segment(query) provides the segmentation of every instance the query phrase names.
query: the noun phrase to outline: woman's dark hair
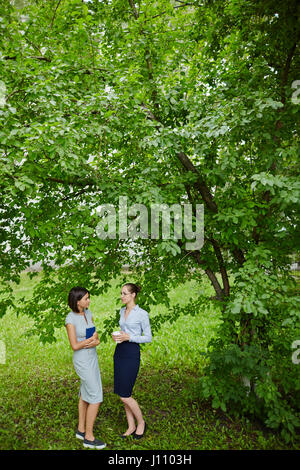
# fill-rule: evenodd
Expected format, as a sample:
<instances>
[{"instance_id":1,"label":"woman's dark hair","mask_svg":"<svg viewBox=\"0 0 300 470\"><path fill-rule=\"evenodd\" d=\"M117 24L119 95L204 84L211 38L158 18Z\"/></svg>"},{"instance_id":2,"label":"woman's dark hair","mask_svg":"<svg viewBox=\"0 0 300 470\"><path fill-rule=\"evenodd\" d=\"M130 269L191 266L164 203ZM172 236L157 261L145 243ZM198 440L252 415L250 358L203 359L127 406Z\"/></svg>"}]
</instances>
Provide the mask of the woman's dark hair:
<instances>
[{"instance_id":1,"label":"woman's dark hair","mask_svg":"<svg viewBox=\"0 0 300 470\"><path fill-rule=\"evenodd\" d=\"M129 289L130 294L135 293L137 297L137 294L141 291L141 287L133 283L127 283L122 287L126 287L125 286Z\"/></svg>"},{"instance_id":2,"label":"woman's dark hair","mask_svg":"<svg viewBox=\"0 0 300 470\"><path fill-rule=\"evenodd\" d=\"M80 287L73 287L70 291L68 297L68 304L72 311L77 313L79 312L77 304L77 302L81 300L86 294L90 294L88 290L84 288Z\"/></svg>"}]
</instances>

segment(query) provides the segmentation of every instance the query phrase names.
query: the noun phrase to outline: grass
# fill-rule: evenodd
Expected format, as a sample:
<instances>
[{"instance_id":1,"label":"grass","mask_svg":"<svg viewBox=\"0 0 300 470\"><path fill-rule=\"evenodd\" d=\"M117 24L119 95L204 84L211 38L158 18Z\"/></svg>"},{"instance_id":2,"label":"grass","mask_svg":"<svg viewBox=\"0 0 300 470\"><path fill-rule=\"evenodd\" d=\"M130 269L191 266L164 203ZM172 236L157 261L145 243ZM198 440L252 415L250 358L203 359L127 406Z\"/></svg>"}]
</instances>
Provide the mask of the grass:
<instances>
[{"instance_id":1,"label":"grass","mask_svg":"<svg viewBox=\"0 0 300 470\"><path fill-rule=\"evenodd\" d=\"M125 441L117 436L126 429L126 419L120 400L113 392L113 361L114 343L110 340L97 348L104 392L104 400L95 423L95 436L106 440L106 450L157 450L276 449L299 449L299 441L288 445L281 440L279 434L270 432L258 423L236 418L212 408L209 402L201 401L195 392L198 378L202 374L206 358L199 353L205 350L209 339L213 336L219 321L218 314L210 306L196 318L188 315L173 324L166 323L155 336L152 343L143 348L140 372L133 394L140 404L149 427L146 438L138 442L130 438ZM7 450L79 450L83 449L82 442L75 439L79 382L72 364L72 354L64 326L57 331L57 343L42 345L36 337L27 335L32 323L31 319L23 315L10 312L0 320L0 339L6 348L6 361L0 365L0 391L1 395L0 410L0 450ZM113 283L110 291L100 298L92 298L91 307L97 330L101 331L104 319L115 310L119 302L117 284ZM200 291L195 282L188 282L184 287L180 286L171 293L173 303L186 302ZM24 272L21 284L15 287L16 296L30 296L36 279L30 280ZM150 315L165 313L166 309L157 307Z\"/></svg>"}]
</instances>

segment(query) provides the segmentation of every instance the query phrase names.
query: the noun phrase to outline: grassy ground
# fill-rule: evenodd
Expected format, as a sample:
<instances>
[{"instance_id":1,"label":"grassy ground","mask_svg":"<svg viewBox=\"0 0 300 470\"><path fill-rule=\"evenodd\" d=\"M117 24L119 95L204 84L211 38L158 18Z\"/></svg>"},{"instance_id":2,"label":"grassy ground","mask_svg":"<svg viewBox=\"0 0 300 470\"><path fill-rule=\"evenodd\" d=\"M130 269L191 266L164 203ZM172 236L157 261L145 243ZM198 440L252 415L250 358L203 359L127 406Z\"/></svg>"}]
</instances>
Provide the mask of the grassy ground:
<instances>
[{"instance_id":1,"label":"grassy ground","mask_svg":"<svg viewBox=\"0 0 300 470\"><path fill-rule=\"evenodd\" d=\"M113 360L114 344L111 340L98 346L98 354L105 397L95 424L95 435L107 441L107 450L137 449L154 450L183 449L187 450L244 449L299 449L299 442L288 445L281 440L279 435L264 429L260 424L234 418L222 412L213 410L208 402L200 401L194 392L198 377L202 374L205 357L198 352L204 351L218 324L218 313L208 307L198 318L186 316L173 324L165 324L159 334L155 335L153 342L143 348L141 366L134 394L140 404L149 427L145 438L137 442L130 438L125 441L117 436L126 430L126 419L120 400L113 394ZM73 436L77 425L77 410L79 382L72 364L72 353L64 327L57 331L57 343L42 345L36 337L26 335L31 325L30 318L10 312L0 320L0 338L6 349L6 361L0 365L0 449L33 449L38 450L83 449L82 443ZM101 331L103 320L118 307L119 289L113 284L111 291L101 298L92 298L91 307L97 330ZM182 285L172 292L173 303L183 302L196 295L199 289L195 283L186 283L183 294ZM16 294L30 296L36 279L29 280L24 273L21 284L16 287ZM159 314L161 310L157 307L151 314Z\"/></svg>"}]
</instances>

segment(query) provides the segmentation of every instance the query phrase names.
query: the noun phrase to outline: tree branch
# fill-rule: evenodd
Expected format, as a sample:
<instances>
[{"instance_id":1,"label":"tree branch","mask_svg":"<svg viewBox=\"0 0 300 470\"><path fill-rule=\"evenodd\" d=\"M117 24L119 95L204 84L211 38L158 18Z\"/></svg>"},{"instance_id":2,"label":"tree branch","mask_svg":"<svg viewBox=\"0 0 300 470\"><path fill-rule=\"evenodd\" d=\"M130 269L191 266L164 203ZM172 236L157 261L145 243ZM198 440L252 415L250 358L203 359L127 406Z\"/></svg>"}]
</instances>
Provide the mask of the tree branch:
<instances>
[{"instance_id":1,"label":"tree branch","mask_svg":"<svg viewBox=\"0 0 300 470\"><path fill-rule=\"evenodd\" d=\"M91 186L96 185L96 182L88 179L83 181L78 179L79 180L66 180L59 178L48 176L45 179L52 182L60 183L66 185L81 186L79 187Z\"/></svg>"},{"instance_id":2,"label":"tree branch","mask_svg":"<svg viewBox=\"0 0 300 470\"><path fill-rule=\"evenodd\" d=\"M192 172L198 176L198 178L194 185L197 188L201 195L203 200L207 206L212 212L217 213L218 209L216 204L213 200L213 197L210 192L204 180L199 173L197 168L193 164L189 158L182 152L178 152L177 156L184 167L188 171Z\"/></svg>"},{"instance_id":3,"label":"tree branch","mask_svg":"<svg viewBox=\"0 0 300 470\"><path fill-rule=\"evenodd\" d=\"M194 251L190 253L195 259L198 265L203 266L203 268L206 274L210 280L213 286L216 293L216 297L219 301L224 299L224 293L220 284L214 272L209 268L204 266L206 263L200 258L200 254L198 251Z\"/></svg>"},{"instance_id":4,"label":"tree branch","mask_svg":"<svg viewBox=\"0 0 300 470\"><path fill-rule=\"evenodd\" d=\"M135 6L133 0L129 0L129 3L134 15L135 19L138 19L139 18L139 14L138 11L137 11Z\"/></svg>"},{"instance_id":5,"label":"tree branch","mask_svg":"<svg viewBox=\"0 0 300 470\"><path fill-rule=\"evenodd\" d=\"M212 238L209 239L209 240L213 246L215 253L216 256L218 260L220 271L222 277L224 292L225 296L229 296L230 288L228 276L221 250L216 240Z\"/></svg>"},{"instance_id":6,"label":"tree branch","mask_svg":"<svg viewBox=\"0 0 300 470\"><path fill-rule=\"evenodd\" d=\"M281 101L284 105L286 101L286 99L285 88L287 84L289 71L291 66L292 60L295 54L296 48L298 44L300 37L300 31L295 42L292 47L291 47L286 60L281 79Z\"/></svg>"},{"instance_id":7,"label":"tree branch","mask_svg":"<svg viewBox=\"0 0 300 470\"><path fill-rule=\"evenodd\" d=\"M30 56L28 57L24 57L24 59L29 59L27 58L38 60L44 61L51 62L51 59L47 57L43 56ZM4 56L4 60L17 60L17 55L13 56Z\"/></svg>"},{"instance_id":8,"label":"tree branch","mask_svg":"<svg viewBox=\"0 0 300 470\"><path fill-rule=\"evenodd\" d=\"M52 19L50 25L50 29L52 29L54 22L57 10L62 0L59 0L56 6Z\"/></svg>"}]
</instances>

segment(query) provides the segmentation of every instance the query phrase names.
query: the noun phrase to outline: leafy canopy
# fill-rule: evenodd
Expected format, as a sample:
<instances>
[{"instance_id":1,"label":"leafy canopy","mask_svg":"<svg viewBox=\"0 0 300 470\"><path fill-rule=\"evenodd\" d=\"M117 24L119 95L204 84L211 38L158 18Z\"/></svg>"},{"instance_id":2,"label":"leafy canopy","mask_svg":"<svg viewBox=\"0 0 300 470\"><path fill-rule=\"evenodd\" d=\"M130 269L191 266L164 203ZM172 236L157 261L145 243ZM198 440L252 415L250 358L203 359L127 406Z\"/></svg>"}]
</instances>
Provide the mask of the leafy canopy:
<instances>
[{"instance_id":1,"label":"leafy canopy","mask_svg":"<svg viewBox=\"0 0 300 470\"><path fill-rule=\"evenodd\" d=\"M216 407L235 402L248 412L257 412L257 393L265 404L266 421L275 428L285 423L286 434L292 432L299 420L290 410L297 408L296 367L290 361L290 345L299 335L299 305L289 268L292 258L299 250L299 109L297 81L300 77L299 62L299 4L294 0L288 2L241 0L214 1L86 0L0 1L0 85L1 190L0 231L2 292L1 315L14 303L10 281L18 282L20 273L32 263L41 262L44 276L36 286L32 299L22 303L22 310L35 319L36 329L43 341L54 341L56 327L63 325L67 293L72 285L86 285L94 295L103 292L125 264L131 267L142 284L141 303L150 310L152 305L164 303L169 306L168 290L186 279L208 277L216 293L213 301L201 294L198 300L171 311L167 318L173 320L181 313L197 314L207 302L214 301L222 313L222 324L215 343L211 345L210 365L203 386L207 397L212 396ZM202 250L186 251L185 240L119 239L99 239L96 230L99 219L97 208L102 204L118 205L120 196L128 197L128 205L143 204L149 208L152 203L205 205L205 240ZM239 377L245 375L250 379L252 399L247 398ZM222 368L224 356L226 365L237 360L237 368ZM117 321L114 314L107 322L108 330ZM154 330L159 327L164 318L154 318Z\"/></svg>"}]
</instances>

